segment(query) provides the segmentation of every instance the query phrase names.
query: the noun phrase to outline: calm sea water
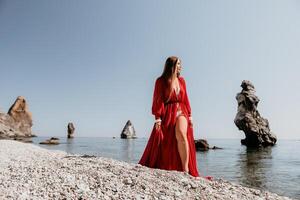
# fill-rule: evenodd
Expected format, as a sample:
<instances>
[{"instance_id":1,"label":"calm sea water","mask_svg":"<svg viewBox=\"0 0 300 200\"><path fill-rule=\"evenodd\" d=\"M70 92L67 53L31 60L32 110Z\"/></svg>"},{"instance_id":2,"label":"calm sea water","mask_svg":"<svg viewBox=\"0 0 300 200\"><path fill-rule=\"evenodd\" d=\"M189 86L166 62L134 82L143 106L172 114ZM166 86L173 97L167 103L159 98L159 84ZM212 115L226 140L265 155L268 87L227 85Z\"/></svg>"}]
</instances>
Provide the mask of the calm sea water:
<instances>
[{"instance_id":1,"label":"calm sea water","mask_svg":"<svg viewBox=\"0 0 300 200\"><path fill-rule=\"evenodd\" d=\"M239 140L227 139L207 140L211 146L216 146L224 148L220 150L211 150L207 152L197 152L197 157L198 167L201 175L209 175L218 178L222 178L239 184L273 192L282 195L291 197L296 199L300 199L300 140L295 141L289 140L279 140L277 144L273 147L261 149L250 149L241 145ZM61 150L71 153L78 154L84 154L108 157L132 163L138 162L144 149L148 139L144 138L129 140L106 138L76 138L72 139L60 138L61 144L56 146L50 146L40 145L46 149ZM32 140L37 144L41 141L47 139L43 137L37 137Z\"/></svg>"}]
</instances>

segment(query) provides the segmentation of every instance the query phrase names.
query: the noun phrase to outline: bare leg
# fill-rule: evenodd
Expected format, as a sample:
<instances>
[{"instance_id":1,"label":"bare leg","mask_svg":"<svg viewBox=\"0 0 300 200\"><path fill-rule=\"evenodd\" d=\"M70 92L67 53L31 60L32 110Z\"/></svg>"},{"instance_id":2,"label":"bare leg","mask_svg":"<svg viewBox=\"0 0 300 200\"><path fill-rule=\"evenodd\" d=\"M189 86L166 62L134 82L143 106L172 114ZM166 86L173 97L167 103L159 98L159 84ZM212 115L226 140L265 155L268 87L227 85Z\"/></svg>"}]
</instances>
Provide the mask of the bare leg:
<instances>
[{"instance_id":1,"label":"bare leg","mask_svg":"<svg viewBox=\"0 0 300 200\"><path fill-rule=\"evenodd\" d=\"M189 148L187 138L187 126L188 126L186 118L183 116L179 116L177 119L176 123L175 132L176 138L177 140L178 150L181 158L183 170L187 172L189 171L188 165L189 159Z\"/></svg>"}]
</instances>

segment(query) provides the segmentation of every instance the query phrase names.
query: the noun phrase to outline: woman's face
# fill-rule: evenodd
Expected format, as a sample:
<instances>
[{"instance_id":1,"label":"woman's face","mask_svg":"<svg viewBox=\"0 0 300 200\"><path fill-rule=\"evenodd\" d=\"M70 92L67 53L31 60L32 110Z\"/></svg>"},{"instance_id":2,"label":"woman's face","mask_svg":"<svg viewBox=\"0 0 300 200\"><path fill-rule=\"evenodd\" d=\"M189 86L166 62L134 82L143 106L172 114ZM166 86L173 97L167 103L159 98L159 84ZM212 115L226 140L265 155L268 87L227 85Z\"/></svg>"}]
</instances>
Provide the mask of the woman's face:
<instances>
[{"instance_id":1,"label":"woman's face","mask_svg":"<svg viewBox=\"0 0 300 200\"><path fill-rule=\"evenodd\" d=\"M181 62L178 58L178 60L176 64L175 70L178 77L180 74L182 69Z\"/></svg>"}]
</instances>

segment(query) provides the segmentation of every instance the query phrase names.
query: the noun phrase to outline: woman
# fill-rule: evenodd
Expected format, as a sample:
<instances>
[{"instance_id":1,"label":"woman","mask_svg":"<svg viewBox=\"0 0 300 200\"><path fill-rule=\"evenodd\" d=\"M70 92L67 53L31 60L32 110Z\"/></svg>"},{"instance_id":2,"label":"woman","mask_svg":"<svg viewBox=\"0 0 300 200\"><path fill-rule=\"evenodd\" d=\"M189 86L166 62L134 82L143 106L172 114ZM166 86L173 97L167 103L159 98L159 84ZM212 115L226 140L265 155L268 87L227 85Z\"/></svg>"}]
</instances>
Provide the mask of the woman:
<instances>
[{"instance_id":1,"label":"woman","mask_svg":"<svg viewBox=\"0 0 300 200\"><path fill-rule=\"evenodd\" d=\"M152 114L155 115L155 124L144 152L139 164L150 167L168 170L184 171L195 177L199 176L196 160L196 154L193 133L193 126L191 114L191 110L186 88L185 80L180 76L181 68L181 60L173 56L167 59L164 68L162 75L156 80L153 98L152 110Z\"/></svg>"}]
</instances>

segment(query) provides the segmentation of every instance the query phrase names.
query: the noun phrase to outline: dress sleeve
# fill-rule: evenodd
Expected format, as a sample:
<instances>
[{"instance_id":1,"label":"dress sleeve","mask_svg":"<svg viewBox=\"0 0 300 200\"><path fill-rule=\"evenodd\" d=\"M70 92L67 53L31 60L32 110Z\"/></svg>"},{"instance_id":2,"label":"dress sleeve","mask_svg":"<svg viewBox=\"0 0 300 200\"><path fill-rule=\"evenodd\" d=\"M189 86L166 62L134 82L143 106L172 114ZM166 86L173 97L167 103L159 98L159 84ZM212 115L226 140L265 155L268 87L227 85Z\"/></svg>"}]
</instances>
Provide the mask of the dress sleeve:
<instances>
[{"instance_id":1,"label":"dress sleeve","mask_svg":"<svg viewBox=\"0 0 300 200\"><path fill-rule=\"evenodd\" d=\"M158 78L155 83L155 85L153 97L152 110L152 114L155 115L155 119L161 119L164 113L164 108L163 91L163 87L162 80Z\"/></svg>"},{"instance_id":2,"label":"dress sleeve","mask_svg":"<svg viewBox=\"0 0 300 200\"><path fill-rule=\"evenodd\" d=\"M183 100L187 107L188 115L190 118L191 116L191 108L187 92L186 85L184 78L181 78L182 80L183 85L185 92Z\"/></svg>"}]
</instances>

